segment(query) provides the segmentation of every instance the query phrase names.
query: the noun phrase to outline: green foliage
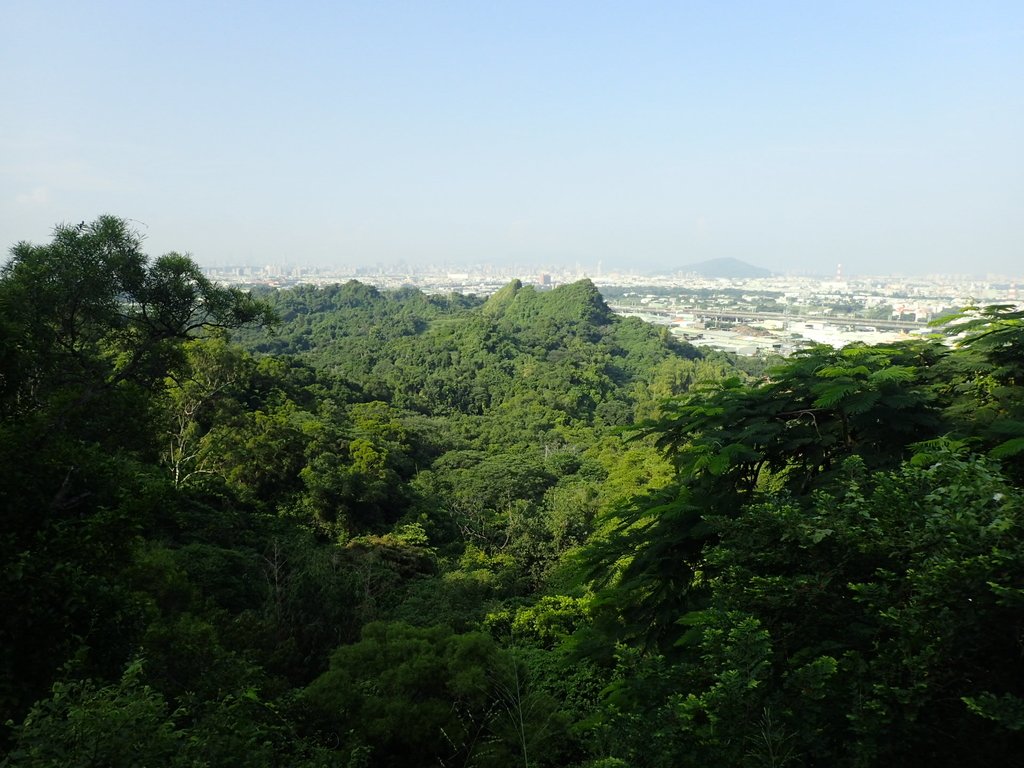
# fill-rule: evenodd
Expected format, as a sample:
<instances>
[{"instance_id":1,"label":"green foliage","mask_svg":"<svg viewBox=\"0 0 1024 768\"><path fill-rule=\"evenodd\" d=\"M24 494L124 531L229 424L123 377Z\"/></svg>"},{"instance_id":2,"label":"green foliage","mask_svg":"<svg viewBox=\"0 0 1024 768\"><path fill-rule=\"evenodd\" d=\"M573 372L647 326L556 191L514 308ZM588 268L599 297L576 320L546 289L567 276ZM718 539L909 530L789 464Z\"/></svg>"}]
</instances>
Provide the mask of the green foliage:
<instances>
[{"instance_id":1,"label":"green foliage","mask_svg":"<svg viewBox=\"0 0 1024 768\"><path fill-rule=\"evenodd\" d=\"M938 398L925 371L947 353L931 342L873 347L855 345L839 350L819 346L800 354L773 372L768 382L746 387L738 376L694 392L663 409L665 415L641 428L676 463L679 485L627 504L613 513L608 537L592 546L592 575L609 588L604 593L609 610L625 617L624 636L641 636L669 652L677 635L674 619L687 610L700 608L706 582L702 576L704 548L718 536L708 522L718 516L734 517L758 497L785 489L797 494L844 481L844 472L838 470L845 455L860 455L872 466L891 466L909 453L909 445L941 433L943 422Z\"/></svg>"},{"instance_id":2,"label":"green foliage","mask_svg":"<svg viewBox=\"0 0 1024 768\"><path fill-rule=\"evenodd\" d=\"M680 693L664 692L660 707L649 714L656 734L662 722L683 723L681 732L668 731L660 750L682 765L753 765L824 760L831 765L947 765L1004 763L1021 747L1018 732L1019 618L1013 584L1024 576L1024 500L987 461L946 454L934 464L866 475L856 459L846 468L854 479L839 497L818 493L807 507L777 496L736 516L714 520L718 540L704 551L703 578L708 587L703 609L681 614L675 669ZM634 738L626 721L624 743Z\"/></svg>"},{"instance_id":3,"label":"green foliage","mask_svg":"<svg viewBox=\"0 0 1024 768\"><path fill-rule=\"evenodd\" d=\"M1013 305L990 305L985 307L971 306L962 309L956 313L938 319L931 324L939 326L948 334L958 336L961 344L981 351L998 366L995 374L1002 378L1010 378L1020 382L1020 377L1024 370L1024 312Z\"/></svg>"},{"instance_id":4,"label":"green foliage","mask_svg":"<svg viewBox=\"0 0 1024 768\"><path fill-rule=\"evenodd\" d=\"M5 515L4 531L0 538L0 639L0 718L9 719L45 692L58 669L71 657L80 655L90 671L110 674L124 663L138 637L144 618L143 605L124 581L123 574L141 530L152 517L167 486L158 473L126 454L105 455L97 448L68 441L44 446L29 454L21 440L10 439L1 449L6 468L2 498Z\"/></svg>"},{"instance_id":5,"label":"green foliage","mask_svg":"<svg viewBox=\"0 0 1024 768\"><path fill-rule=\"evenodd\" d=\"M496 677L501 666L508 663L490 637L477 633L458 635L443 627L416 628L401 624L367 624L359 643L338 648L331 658L331 669L308 687L302 698L327 742L340 740L343 750L359 742L369 746L375 765L427 765L456 760L463 764L506 764L507 751L516 747L498 742L493 729L498 719Z\"/></svg>"},{"instance_id":6,"label":"green foliage","mask_svg":"<svg viewBox=\"0 0 1024 768\"><path fill-rule=\"evenodd\" d=\"M37 703L16 731L16 747L2 764L6 766L105 766L131 768L140 764L171 765L182 744L181 734L177 731L165 700L158 692L141 682L142 665L137 663L129 665L118 684L99 688L90 681L54 684L50 698Z\"/></svg>"},{"instance_id":7,"label":"green foliage","mask_svg":"<svg viewBox=\"0 0 1024 768\"><path fill-rule=\"evenodd\" d=\"M941 346L928 342L878 346L852 345L837 351L822 345L800 353L772 373L771 381L747 389L735 378L714 389L683 400L667 417L648 428L657 434L659 444L677 458L682 475L722 476L726 484L739 491L754 491L765 473L784 474L787 486L804 492L820 474L828 472L844 454L859 453L877 466L886 466L903 456L908 444L933 436L942 429L941 418L928 371L947 354Z\"/></svg>"},{"instance_id":8,"label":"green foliage","mask_svg":"<svg viewBox=\"0 0 1024 768\"><path fill-rule=\"evenodd\" d=\"M216 452L211 444L216 442L216 432L211 433L216 424L238 418L245 385L255 376L255 362L239 349L230 345L222 335L190 340L183 345L184 364L166 380L165 429L168 448L162 459L172 470L175 485L181 486L203 474L211 474L210 461Z\"/></svg>"},{"instance_id":9,"label":"green foliage","mask_svg":"<svg viewBox=\"0 0 1024 768\"><path fill-rule=\"evenodd\" d=\"M236 289L219 288L208 281L191 259L174 253L160 257L150 265L141 250L141 239L121 220L105 215L90 224L56 227L51 244L39 246L23 242L11 248L11 258L0 272L0 306L6 331L21 338L9 370L18 372L14 377L4 377L0 403L7 413L38 412L47 430L65 426L74 416L83 417L82 408L120 386L152 384L177 362L179 343L198 331L271 321L273 316L268 307Z\"/></svg>"},{"instance_id":10,"label":"green foliage","mask_svg":"<svg viewBox=\"0 0 1024 768\"><path fill-rule=\"evenodd\" d=\"M267 307L241 292L213 286L189 259L172 253L149 263L138 238L122 220L103 216L91 224L58 227L49 245L17 244L0 274L0 325L5 333L4 352L11 366L0 379L0 449L6 470L0 497L5 513L5 530L0 539L0 561L5 587L0 590L0 639L5 650L0 669L0 718L23 714L27 705L43 693L67 659L76 657L87 675L110 676L128 659L145 623L146 601L132 590L124 577L140 536L161 526L169 484L152 463L165 439L157 434L156 389L165 378L181 369L183 344L197 333L273 319Z\"/></svg>"},{"instance_id":11,"label":"green foliage","mask_svg":"<svg viewBox=\"0 0 1024 768\"><path fill-rule=\"evenodd\" d=\"M959 398L957 413L964 423L961 432L982 442L994 458L1010 460L1008 464L1018 481L1024 480L1024 462L1019 458L1024 446L1024 322L1024 313L1010 305L993 305L982 308L968 307L954 315L937 320L935 324L944 324L946 334L956 336L963 353L957 356L958 363L949 376L950 386Z\"/></svg>"},{"instance_id":12,"label":"green foliage","mask_svg":"<svg viewBox=\"0 0 1024 768\"><path fill-rule=\"evenodd\" d=\"M431 415L490 415L489 421L509 421L514 443L525 433L544 432L579 421L623 424L629 422L642 390L632 384L648 380L652 366L670 357L700 357L696 351L635 320L615 318L588 280L545 293L512 282L475 311L473 301L425 296L415 290L384 294L355 282L318 290L302 288L275 297L284 322L276 338L247 339L258 351L294 352L316 362L317 366L359 380L367 395Z\"/></svg>"},{"instance_id":13,"label":"green foliage","mask_svg":"<svg viewBox=\"0 0 1024 768\"><path fill-rule=\"evenodd\" d=\"M375 289L360 283L250 295L211 285L187 258L172 254L149 263L125 223L105 216L93 224L58 228L49 246L18 245L0 276L0 452L5 527L0 536L0 697L9 765L506 765L1008 765L1021 750L1021 609L1024 605L1022 313L1011 307L970 308L959 316L957 349L932 341L806 350L777 365L694 349L637 320L616 318L589 280L546 292L514 282L487 300ZM226 329L271 319L282 317L278 331L239 330L233 345Z\"/></svg>"},{"instance_id":14,"label":"green foliage","mask_svg":"<svg viewBox=\"0 0 1024 768\"><path fill-rule=\"evenodd\" d=\"M569 638L588 618L588 600L559 595L541 597L535 604L514 610L506 609L489 614L486 619L485 624L491 633L500 638L507 638L513 641L527 642L549 648Z\"/></svg>"},{"instance_id":15,"label":"green foliage","mask_svg":"<svg viewBox=\"0 0 1024 768\"><path fill-rule=\"evenodd\" d=\"M91 680L54 683L50 696L34 705L23 723L15 729L14 747L0 765L12 768L23 766L41 767L94 766L135 768L144 765L221 767L243 764L256 767L283 765L322 766L338 764L322 750L303 743L284 723L276 706L262 700L252 687L188 709L181 707L172 710L164 696L146 682L141 660L129 664L117 682L103 687Z\"/></svg>"},{"instance_id":16,"label":"green foliage","mask_svg":"<svg viewBox=\"0 0 1024 768\"><path fill-rule=\"evenodd\" d=\"M999 696L986 692L974 697L966 696L962 699L972 714L995 721L1005 728L1012 731L1019 731L1024 730L1024 702L1020 697L1010 694Z\"/></svg>"},{"instance_id":17,"label":"green foliage","mask_svg":"<svg viewBox=\"0 0 1024 768\"><path fill-rule=\"evenodd\" d=\"M1018 621L1009 612L1022 603L1013 582L1021 568L1019 491L993 465L967 453L970 446L986 446L1012 479L1017 475L1015 417L1024 397L1012 374L1019 317L1000 318L1006 308L990 310L968 329L962 352L924 341L879 347L818 348L799 354L754 387L728 380L678 400L643 429L677 464L677 484L614 509L588 548L591 577L600 588L592 612L605 636L649 651L619 653L619 680L610 687L605 714L591 732L598 741L606 730L621 746L611 754L649 765L785 765L823 760L837 765L1003 763L1018 749L1020 688L1015 683L1019 661Z\"/></svg>"}]
</instances>

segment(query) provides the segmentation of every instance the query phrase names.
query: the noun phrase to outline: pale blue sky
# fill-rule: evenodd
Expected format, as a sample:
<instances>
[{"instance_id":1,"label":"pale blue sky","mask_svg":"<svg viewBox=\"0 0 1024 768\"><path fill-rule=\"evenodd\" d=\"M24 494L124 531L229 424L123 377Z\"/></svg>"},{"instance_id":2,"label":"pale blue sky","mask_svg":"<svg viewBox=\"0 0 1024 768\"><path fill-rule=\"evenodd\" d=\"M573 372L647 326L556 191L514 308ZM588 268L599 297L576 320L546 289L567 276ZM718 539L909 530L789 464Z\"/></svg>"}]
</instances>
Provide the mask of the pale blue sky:
<instances>
[{"instance_id":1,"label":"pale blue sky","mask_svg":"<svg viewBox=\"0 0 1024 768\"><path fill-rule=\"evenodd\" d=\"M102 2L6 1L0 11L0 245L47 240L53 224L111 213L138 221L150 252L189 251L201 264L323 264L519 262L665 268L727 255L773 269L832 272L840 261L846 273L992 272L1024 275L1024 2L522 2Z\"/></svg>"}]
</instances>

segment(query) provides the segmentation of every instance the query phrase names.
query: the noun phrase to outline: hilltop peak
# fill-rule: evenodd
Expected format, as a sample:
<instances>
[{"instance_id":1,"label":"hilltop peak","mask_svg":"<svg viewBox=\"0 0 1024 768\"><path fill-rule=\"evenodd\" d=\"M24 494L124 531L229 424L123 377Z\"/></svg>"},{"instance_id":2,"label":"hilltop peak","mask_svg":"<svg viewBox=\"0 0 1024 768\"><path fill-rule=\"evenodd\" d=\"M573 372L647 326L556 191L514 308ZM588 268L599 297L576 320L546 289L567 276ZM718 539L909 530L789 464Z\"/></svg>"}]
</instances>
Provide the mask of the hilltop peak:
<instances>
[{"instance_id":1,"label":"hilltop peak","mask_svg":"<svg viewBox=\"0 0 1024 768\"><path fill-rule=\"evenodd\" d=\"M736 258L726 257L713 259L686 265L679 268L679 272L696 274L703 277L720 278L751 278L768 277L773 274L770 270L755 266Z\"/></svg>"},{"instance_id":2,"label":"hilltop peak","mask_svg":"<svg viewBox=\"0 0 1024 768\"><path fill-rule=\"evenodd\" d=\"M517 296L523 288L522 282L518 279L514 279L489 297L483 306L482 311L486 314L491 314L498 315L503 314L511 303L515 300Z\"/></svg>"},{"instance_id":3,"label":"hilltop peak","mask_svg":"<svg viewBox=\"0 0 1024 768\"><path fill-rule=\"evenodd\" d=\"M560 295L563 301L575 301L583 307L587 308L594 319L606 323L612 314L598 289L588 277L578 281L561 286L552 291L552 295Z\"/></svg>"}]
</instances>

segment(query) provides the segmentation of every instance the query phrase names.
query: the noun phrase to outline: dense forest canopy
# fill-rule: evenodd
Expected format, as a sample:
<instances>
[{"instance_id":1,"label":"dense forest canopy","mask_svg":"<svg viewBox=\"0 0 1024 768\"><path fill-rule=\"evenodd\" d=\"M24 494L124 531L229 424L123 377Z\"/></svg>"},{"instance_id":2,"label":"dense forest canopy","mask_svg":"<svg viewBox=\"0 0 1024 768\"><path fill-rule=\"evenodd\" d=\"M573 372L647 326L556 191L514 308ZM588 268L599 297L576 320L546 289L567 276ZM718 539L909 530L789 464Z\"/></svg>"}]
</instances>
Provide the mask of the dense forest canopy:
<instances>
[{"instance_id":1,"label":"dense forest canopy","mask_svg":"<svg viewBox=\"0 0 1024 768\"><path fill-rule=\"evenodd\" d=\"M1024 314L1011 307L967 308L952 346L934 338L881 346L815 347L785 360L740 359L678 342L664 330L613 315L589 280L543 292L515 281L487 299L380 290L358 283L252 294L212 285L186 256L149 259L125 221L104 216L91 224L57 227L50 244L16 244L0 276L0 437L4 523L0 536L0 733L5 766L265 765L350 766L948 766L1013 764L1024 745Z\"/></svg>"}]
</instances>

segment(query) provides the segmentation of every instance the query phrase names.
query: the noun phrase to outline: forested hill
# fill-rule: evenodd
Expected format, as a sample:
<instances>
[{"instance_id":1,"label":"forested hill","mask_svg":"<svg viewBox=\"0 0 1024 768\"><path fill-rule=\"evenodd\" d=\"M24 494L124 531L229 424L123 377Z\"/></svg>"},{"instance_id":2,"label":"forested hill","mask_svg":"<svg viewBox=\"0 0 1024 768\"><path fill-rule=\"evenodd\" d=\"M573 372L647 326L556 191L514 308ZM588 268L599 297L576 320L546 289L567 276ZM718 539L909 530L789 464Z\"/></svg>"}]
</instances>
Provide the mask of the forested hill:
<instances>
[{"instance_id":1,"label":"forested hill","mask_svg":"<svg viewBox=\"0 0 1024 768\"><path fill-rule=\"evenodd\" d=\"M485 414L494 409L512 409L539 430L576 422L614 424L631 423L637 404L650 398L648 388L669 360L698 360L704 356L694 348L634 318L623 319L613 315L590 280L585 280L550 291L538 291L515 280L483 302L459 296L427 296L413 289L385 293L356 282L322 289L300 288L267 296L282 319L281 326L240 337L253 352L295 355L318 369L328 370L356 384L368 396L427 414Z\"/></svg>"},{"instance_id":2,"label":"forested hill","mask_svg":"<svg viewBox=\"0 0 1024 768\"><path fill-rule=\"evenodd\" d=\"M690 348L636 319L617 319L586 280L547 293L513 282L487 300L378 291L358 283L253 296L211 284L191 260L175 253L151 260L125 221L103 216L91 224L58 227L47 245L17 244L0 274L0 746L0 766L386 766L519 766L588 768L735 766L944 767L1017 765L1024 742L1024 311L1006 306L965 309L953 348L932 338L882 346L816 347L754 372L727 357Z\"/></svg>"}]
</instances>

